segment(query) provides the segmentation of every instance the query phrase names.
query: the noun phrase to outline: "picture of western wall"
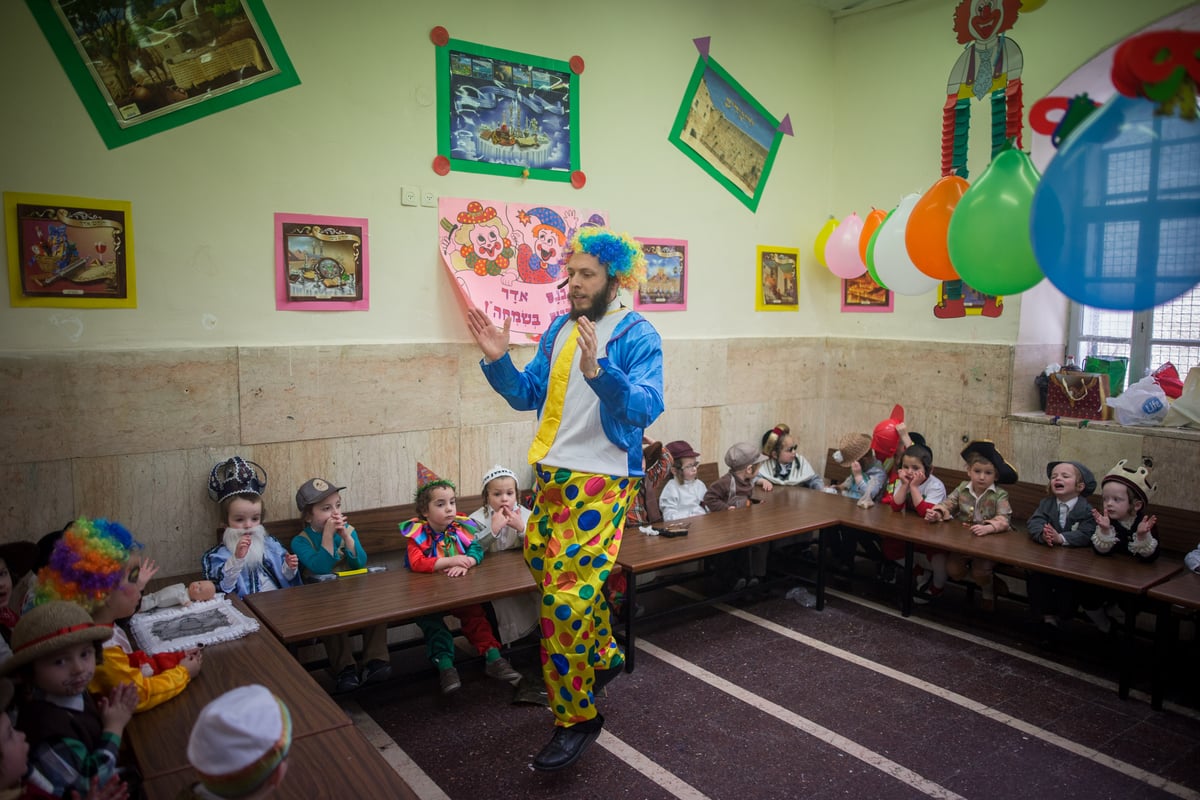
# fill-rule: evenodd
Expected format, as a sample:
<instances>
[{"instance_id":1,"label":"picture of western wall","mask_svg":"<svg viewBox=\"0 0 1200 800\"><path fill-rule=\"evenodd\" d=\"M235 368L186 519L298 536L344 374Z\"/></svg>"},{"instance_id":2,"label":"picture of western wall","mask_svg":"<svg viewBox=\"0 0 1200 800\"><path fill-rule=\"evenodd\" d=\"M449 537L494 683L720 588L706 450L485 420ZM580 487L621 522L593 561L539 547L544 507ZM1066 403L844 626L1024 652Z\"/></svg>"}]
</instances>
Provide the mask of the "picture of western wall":
<instances>
[{"instance_id":1,"label":"picture of western wall","mask_svg":"<svg viewBox=\"0 0 1200 800\"><path fill-rule=\"evenodd\" d=\"M687 119L680 138L741 190L753 198L757 190L769 148L747 132L745 128L758 128L759 140L765 136L769 145L774 132L766 129L766 122L710 70L706 70L693 98ZM714 103L714 95L724 98Z\"/></svg>"}]
</instances>

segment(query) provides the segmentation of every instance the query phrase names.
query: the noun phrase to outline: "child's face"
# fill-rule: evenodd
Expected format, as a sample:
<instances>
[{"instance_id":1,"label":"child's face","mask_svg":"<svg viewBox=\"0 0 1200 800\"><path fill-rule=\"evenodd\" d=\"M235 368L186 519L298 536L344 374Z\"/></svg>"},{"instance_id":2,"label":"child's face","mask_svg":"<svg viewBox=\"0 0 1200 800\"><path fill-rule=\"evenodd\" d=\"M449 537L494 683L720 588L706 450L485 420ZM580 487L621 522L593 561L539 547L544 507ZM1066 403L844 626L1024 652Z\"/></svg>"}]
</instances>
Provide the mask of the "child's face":
<instances>
[{"instance_id":1,"label":"child's face","mask_svg":"<svg viewBox=\"0 0 1200 800\"><path fill-rule=\"evenodd\" d=\"M1101 497L1105 515L1111 520L1124 520L1133 516L1142 506L1141 501L1131 501L1129 488L1115 481L1111 481L1103 485Z\"/></svg>"},{"instance_id":2,"label":"child's face","mask_svg":"<svg viewBox=\"0 0 1200 800\"><path fill-rule=\"evenodd\" d=\"M996 475L996 471L993 464L985 462L976 462L969 465L967 471L971 486L976 495L980 495L994 484Z\"/></svg>"},{"instance_id":3,"label":"child's face","mask_svg":"<svg viewBox=\"0 0 1200 800\"><path fill-rule=\"evenodd\" d=\"M95 646L91 641L67 647L33 662L33 671L34 685L46 693L61 696L77 696L83 694L94 674L96 665L95 656Z\"/></svg>"},{"instance_id":4,"label":"child's face","mask_svg":"<svg viewBox=\"0 0 1200 800\"><path fill-rule=\"evenodd\" d=\"M456 497L453 489L445 486L439 486L431 490L428 507L425 512L425 518L435 530L441 531L446 529L454 519L456 515Z\"/></svg>"},{"instance_id":5,"label":"child's face","mask_svg":"<svg viewBox=\"0 0 1200 800\"><path fill-rule=\"evenodd\" d=\"M517 488L515 480L509 477L499 477L489 482L486 488L486 502L493 512L503 507L511 510L515 508L517 500Z\"/></svg>"},{"instance_id":6,"label":"child's face","mask_svg":"<svg viewBox=\"0 0 1200 800\"><path fill-rule=\"evenodd\" d=\"M792 436L787 435L779 442L778 459L779 464L789 464L795 460L798 446Z\"/></svg>"},{"instance_id":7,"label":"child's face","mask_svg":"<svg viewBox=\"0 0 1200 800\"><path fill-rule=\"evenodd\" d=\"M253 499L245 497L237 497L229 504L226 524L228 528L247 530L259 526L262 521L262 499Z\"/></svg>"},{"instance_id":8,"label":"child's face","mask_svg":"<svg viewBox=\"0 0 1200 800\"><path fill-rule=\"evenodd\" d=\"M28 745L24 733L15 729L7 713L0 712L0 790L16 787L27 770Z\"/></svg>"},{"instance_id":9,"label":"child's face","mask_svg":"<svg viewBox=\"0 0 1200 800\"><path fill-rule=\"evenodd\" d=\"M1069 500L1077 496L1082 490L1083 484L1077 469L1072 463L1060 463L1054 467L1050 474L1049 484L1052 495L1060 500Z\"/></svg>"},{"instance_id":10,"label":"child's face","mask_svg":"<svg viewBox=\"0 0 1200 800\"><path fill-rule=\"evenodd\" d=\"M328 497L313 505L309 513L309 524L315 530L321 531L332 516L336 514L341 514L341 502L340 493L336 492Z\"/></svg>"},{"instance_id":11,"label":"child's face","mask_svg":"<svg viewBox=\"0 0 1200 800\"><path fill-rule=\"evenodd\" d=\"M109 594L103 607L111 619L118 620L128 617L136 612L141 598L141 587L139 583L141 560L140 556L131 556L128 561L121 581L115 589Z\"/></svg>"},{"instance_id":12,"label":"child's face","mask_svg":"<svg viewBox=\"0 0 1200 800\"><path fill-rule=\"evenodd\" d=\"M918 486L924 482L928 477L923 462L917 456L902 456L901 464L898 473L901 477L905 478Z\"/></svg>"},{"instance_id":13,"label":"child's face","mask_svg":"<svg viewBox=\"0 0 1200 800\"><path fill-rule=\"evenodd\" d=\"M7 607L11 596L13 585L12 576L6 562L0 558L0 608Z\"/></svg>"},{"instance_id":14,"label":"child's face","mask_svg":"<svg viewBox=\"0 0 1200 800\"><path fill-rule=\"evenodd\" d=\"M685 482L697 479L699 463L698 459L693 457L689 457L681 460L676 466L680 482Z\"/></svg>"}]
</instances>

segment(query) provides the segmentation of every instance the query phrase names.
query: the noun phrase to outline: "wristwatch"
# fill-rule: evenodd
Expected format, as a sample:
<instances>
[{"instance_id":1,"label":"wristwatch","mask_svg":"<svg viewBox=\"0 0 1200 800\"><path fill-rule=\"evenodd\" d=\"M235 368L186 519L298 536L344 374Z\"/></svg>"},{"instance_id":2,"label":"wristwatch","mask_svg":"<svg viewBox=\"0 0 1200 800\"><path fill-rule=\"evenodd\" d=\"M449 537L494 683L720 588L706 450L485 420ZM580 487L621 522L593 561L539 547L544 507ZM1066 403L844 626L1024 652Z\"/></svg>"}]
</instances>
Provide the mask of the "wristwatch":
<instances>
[{"instance_id":1,"label":"wristwatch","mask_svg":"<svg viewBox=\"0 0 1200 800\"><path fill-rule=\"evenodd\" d=\"M594 380L600 376L603 372L603 368L601 366L597 365L596 371L591 375L586 378L589 380Z\"/></svg>"}]
</instances>

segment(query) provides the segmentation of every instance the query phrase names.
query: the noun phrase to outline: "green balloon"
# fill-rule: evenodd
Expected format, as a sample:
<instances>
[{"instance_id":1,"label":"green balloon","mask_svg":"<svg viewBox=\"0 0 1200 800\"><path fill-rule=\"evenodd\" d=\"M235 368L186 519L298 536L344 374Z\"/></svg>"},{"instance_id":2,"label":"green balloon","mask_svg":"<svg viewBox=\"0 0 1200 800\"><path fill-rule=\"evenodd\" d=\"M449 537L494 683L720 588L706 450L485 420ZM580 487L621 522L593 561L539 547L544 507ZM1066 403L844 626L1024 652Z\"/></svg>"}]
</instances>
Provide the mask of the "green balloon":
<instances>
[{"instance_id":1,"label":"green balloon","mask_svg":"<svg viewBox=\"0 0 1200 800\"><path fill-rule=\"evenodd\" d=\"M879 278L875 265L874 256L875 245L880 231L895 212L897 208L893 207L888 213L883 220L872 233L867 249L867 255L866 264L871 278L880 286L888 290L888 288Z\"/></svg>"},{"instance_id":2,"label":"green balloon","mask_svg":"<svg viewBox=\"0 0 1200 800\"><path fill-rule=\"evenodd\" d=\"M1009 149L998 154L980 177L964 193L951 218L947 235L948 252L952 263L962 280L974 289L987 294L1006 296L1018 294L1038 284L1045 277L1034 256L1030 234L1031 204L1040 178L1028 155L1018 149Z\"/></svg>"}]
</instances>

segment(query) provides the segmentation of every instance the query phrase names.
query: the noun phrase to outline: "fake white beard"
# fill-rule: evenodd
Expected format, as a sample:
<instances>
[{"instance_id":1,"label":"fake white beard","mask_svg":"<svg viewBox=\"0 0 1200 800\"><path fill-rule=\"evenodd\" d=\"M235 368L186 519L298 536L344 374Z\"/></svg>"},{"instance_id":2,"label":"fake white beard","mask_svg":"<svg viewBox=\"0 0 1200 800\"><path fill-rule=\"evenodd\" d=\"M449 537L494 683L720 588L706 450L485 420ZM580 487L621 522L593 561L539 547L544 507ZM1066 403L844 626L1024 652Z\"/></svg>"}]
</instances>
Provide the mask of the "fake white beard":
<instances>
[{"instance_id":1,"label":"fake white beard","mask_svg":"<svg viewBox=\"0 0 1200 800\"><path fill-rule=\"evenodd\" d=\"M237 546L242 536L248 533L251 535L251 543L246 555L244 566L256 571L262 565L265 552L265 529L261 524L250 529L226 528L223 537L223 544L232 554L236 553Z\"/></svg>"}]
</instances>

